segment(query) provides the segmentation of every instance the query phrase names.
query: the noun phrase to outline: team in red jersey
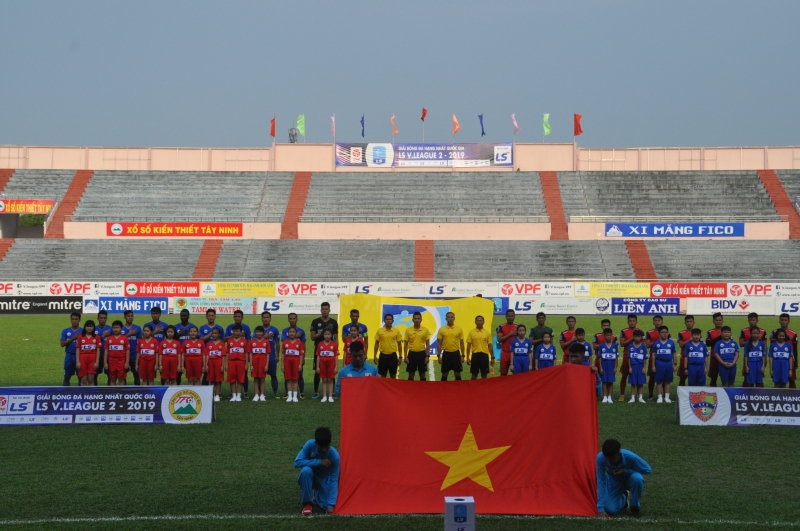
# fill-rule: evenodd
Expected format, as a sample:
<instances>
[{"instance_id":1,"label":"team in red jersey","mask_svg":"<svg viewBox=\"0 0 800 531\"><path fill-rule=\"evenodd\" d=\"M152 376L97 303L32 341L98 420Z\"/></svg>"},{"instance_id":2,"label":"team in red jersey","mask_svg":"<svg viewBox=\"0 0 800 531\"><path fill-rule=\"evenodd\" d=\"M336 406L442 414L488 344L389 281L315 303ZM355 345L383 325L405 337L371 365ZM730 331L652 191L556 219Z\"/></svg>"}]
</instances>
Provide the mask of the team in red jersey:
<instances>
[{"instance_id":1,"label":"team in red jersey","mask_svg":"<svg viewBox=\"0 0 800 531\"><path fill-rule=\"evenodd\" d=\"M231 390L233 394L231 401L236 402L241 402L241 395L246 372L249 353L249 346L247 341L243 335L242 326L238 323L233 325L232 330L232 337L228 338L227 347L228 352L227 361L228 382L231 386Z\"/></svg>"},{"instance_id":2,"label":"team in red jersey","mask_svg":"<svg viewBox=\"0 0 800 531\"><path fill-rule=\"evenodd\" d=\"M227 354L227 345L222 341L220 329L216 327L211 330L211 337L209 341L205 346L204 361L204 371L207 381L214 386L214 402L220 401L221 385L224 380L225 366L225 362Z\"/></svg>"},{"instance_id":3,"label":"team in red jersey","mask_svg":"<svg viewBox=\"0 0 800 531\"><path fill-rule=\"evenodd\" d=\"M264 337L265 331L264 326L259 325L254 330L256 338L251 339L249 346L251 365L251 375L254 379L255 391L254 401L266 401L264 393L265 380L267 375L267 368L270 355L272 351L270 344L269 339Z\"/></svg>"},{"instance_id":4,"label":"team in red jersey","mask_svg":"<svg viewBox=\"0 0 800 531\"><path fill-rule=\"evenodd\" d=\"M573 315L566 318L567 329L560 334L559 342L563 352L562 364L567 363L570 345L575 342L575 335L576 319Z\"/></svg>"},{"instance_id":5,"label":"team in red jersey","mask_svg":"<svg viewBox=\"0 0 800 531\"><path fill-rule=\"evenodd\" d=\"M157 361L161 378L165 380L165 385L175 385L180 365L179 360L182 350L180 342L175 338L176 334L175 326L169 325L165 332L165 338L159 345L159 349Z\"/></svg>"},{"instance_id":6,"label":"team in red jersey","mask_svg":"<svg viewBox=\"0 0 800 531\"><path fill-rule=\"evenodd\" d=\"M323 389L321 402L334 402L333 392L335 378L338 371L337 365L339 355L338 348L338 344L333 339L333 334L331 330L324 330L323 335L323 340L317 347L315 355L317 358L317 373L323 382Z\"/></svg>"},{"instance_id":7,"label":"team in red jersey","mask_svg":"<svg viewBox=\"0 0 800 531\"><path fill-rule=\"evenodd\" d=\"M192 326L189 331L189 339L184 342L181 349L181 354L180 367L185 374L189 385L201 385L203 370L203 359L205 351L205 343L198 338L198 330L196 326Z\"/></svg>"},{"instance_id":8,"label":"team in red jersey","mask_svg":"<svg viewBox=\"0 0 800 531\"><path fill-rule=\"evenodd\" d=\"M296 327L292 326L287 330L288 338L282 342L281 349L283 356L283 370L286 383L288 397L286 402L298 402L298 383L300 368L304 364L305 356L305 347L303 342L296 338Z\"/></svg>"},{"instance_id":9,"label":"team in red jersey","mask_svg":"<svg viewBox=\"0 0 800 531\"><path fill-rule=\"evenodd\" d=\"M500 370L501 376L507 376L512 362L512 357L510 349L511 342L517 335L517 325L514 324L515 318L515 311L510 309L506 313L506 322L498 327L496 331L497 339L501 346Z\"/></svg>"},{"instance_id":10,"label":"team in red jersey","mask_svg":"<svg viewBox=\"0 0 800 531\"><path fill-rule=\"evenodd\" d=\"M103 341L96 335L94 321L88 320L84 325L82 331L77 340L76 348L78 353L76 357L76 369L82 386L94 385L95 380L95 376L100 368L100 348Z\"/></svg>"},{"instance_id":11,"label":"team in red jersey","mask_svg":"<svg viewBox=\"0 0 800 531\"><path fill-rule=\"evenodd\" d=\"M143 338L137 342L138 353L135 364L135 368L139 373L142 384L146 386L154 385L156 370L156 359L159 348L159 342L153 335L153 327L147 323L142 329Z\"/></svg>"},{"instance_id":12,"label":"team in red jersey","mask_svg":"<svg viewBox=\"0 0 800 531\"><path fill-rule=\"evenodd\" d=\"M122 325L121 321L117 320L112 323L112 335L106 339L106 364L105 368L109 373L109 386L126 385L127 372L130 368L130 346L128 337L122 335Z\"/></svg>"}]
</instances>

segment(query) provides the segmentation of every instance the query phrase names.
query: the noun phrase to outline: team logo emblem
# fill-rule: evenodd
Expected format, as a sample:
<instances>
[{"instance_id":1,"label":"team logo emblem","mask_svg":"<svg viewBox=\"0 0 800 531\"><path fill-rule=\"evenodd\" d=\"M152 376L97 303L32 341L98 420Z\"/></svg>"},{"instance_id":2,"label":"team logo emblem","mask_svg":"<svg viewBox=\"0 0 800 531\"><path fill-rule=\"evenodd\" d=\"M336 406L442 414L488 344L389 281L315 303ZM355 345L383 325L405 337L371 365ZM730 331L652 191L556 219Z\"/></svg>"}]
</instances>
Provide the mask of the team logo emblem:
<instances>
[{"instance_id":1,"label":"team logo emblem","mask_svg":"<svg viewBox=\"0 0 800 531\"><path fill-rule=\"evenodd\" d=\"M0 201L0 212L4 212L5 210L5 205L4 201Z\"/></svg>"},{"instance_id":2,"label":"team logo emblem","mask_svg":"<svg viewBox=\"0 0 800 531\"><path fill-rule=\"evenodd\" d=\"M742 293L742 288L739 284L735 284L730 287L730 291L731 295L737 297L741 295Z\"/></svg>"},{"instance_id":3,"label":"team logo emblem","mask_svg":"<svg viewBox=\"0 0 800 531\"><path fill-rule=\"evenodd\" d=\"M196 418L202 409L202 401L199 395L195 392L189 389L184 389L174 394L169 403L169 412L175 420L182 422L187 422Z\"/></svg>"},{"instance_id":4,"label":"team logo emblem","mask_svg":"<svg viewBox=\"0 0 800 531\"><path fill-rule=\"evenodd\" d=\"M126 293L131 296L136 294L138 290L137 286L134 284L128 284L125 289Z\"/></svg>"},{"instance_id":5,"label":"team logo emblem","mask_svg":"<svg viewBox=\"0 0 800 531\"><path fill-rule=\"evenodd\" d=\"M750 305L750 303L743 299L739 305L742 310L746 310Z\"/></svg>"},{"instance_id":6,"label":"team logo emblem","mask_svg":"<svg viewBox=\"0 0 800 531\"><path fill-rule=\"evenodd\" d=\"M662 286L657 284L652 286L652 295L656 297L660 297L663 295L664 291Z\"/></svg>"},{"instance_id":7,"label":"team logo emblem","mask_svg":"<svg viewBox=\"0 0 800 531\"><path fill-rule=\"evenodd\" d=\"M609 309L610 305L610 303L608 299L604 298L600 298L595 301L596 310L599 312L605 312Z\"/></svg>"},{"instance_id":8,"label":"team logo emblem","mask_svg":"<svg viewBox=\"0 0 800 531\"><path fill-rule=\"evenodd\" d=\"M118 223L114 223L111 227L111 233L116 236L122 235L123 229L122 225Z\"/></svg>"},{"instance_id":9,"label":"team logo emblem","mask_svg":"<svg viewBox=\"0 0 800 531\"><path fill-rule=\"evenodd\" d=\"M56 283L54 283L50 286L49 290L52 295L58 295L62 292L62 288L60 284Z\"/></svg>"},{"instance_id":10,"label":"team logo emblem","mask_svg":"<svg viewBox=\"0 0 800 531\"><path fill-rule=\"evenodd\" d=\"M708 422L715 414L717 407L717 394L703 391L701 392L690 392L690 406L695 416L703 422Z\"/></svg>"},{"instance_id":11,"label":"team logo emblem","mask_svg":"<svg viewBox=\"0 0 800 531\"><path fill-rule=\"evenodd\" d=\"M501 288L503 295L511 295L513 292L513 288L511 284L504 284Z\"/></svg>"},{"instance_id":12,"label":"team logo emblem","mask_svg":"<svg viewBox=\"0 0 800 531\"><path fill-rule=\"evenodd\" d=\"M284 296L289 294L289 286L285 284L279 284L277 290L279 294L280 295Z\"/></svg>"},{"instance_id":13,"label":"team logo emblem","mask_svg":"<svg viewBox=\"0 0 800 531\"><path fill-rule=\"evenodd\" d=\"M187 300L184 298L178 298L180 299L176 299L175 304L176 308L182 309L187 308L188 304L187 305Z\"/></svg>"}]
</instances>

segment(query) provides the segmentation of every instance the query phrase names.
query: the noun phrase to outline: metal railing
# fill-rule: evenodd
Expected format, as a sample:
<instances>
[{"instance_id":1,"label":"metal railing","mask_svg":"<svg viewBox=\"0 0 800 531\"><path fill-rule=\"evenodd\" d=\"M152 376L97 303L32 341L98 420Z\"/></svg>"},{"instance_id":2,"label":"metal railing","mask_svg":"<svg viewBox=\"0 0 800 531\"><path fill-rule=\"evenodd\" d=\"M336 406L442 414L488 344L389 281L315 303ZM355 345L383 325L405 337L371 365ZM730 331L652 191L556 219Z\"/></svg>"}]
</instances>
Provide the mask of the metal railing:
<instances>
[{"instance_id":1,"label":"metal railing","mask_svg":"<svg viewBox=\"0 0 800 531\"><path fill-rule=\"evenodd\" d=\"M393 215L389 216L377 215L350 216L344 215L340 216L322 215L303 215L300 221L304 223L549 223L549 216L427 216Z\"/></svg>"},{"instance_id":2,"label":"metal railing","mask_svg":"<svg viewBox=\"0 0 800 531\"><path fill-rule=\"evenodd\" d=\"M249 223L280 223L282 220L282 216L278 215L250 217L244 216L137 216L133 217L129 216L118 216L114 217L104 216L78 215L66 216L64 222L134 222L138 223L183 222L201 223L202 222L226 222Z\"/></svg>"},{"instance_id":3,"label":"metal railing","mask_svg":"<svg viewBox=\"0 0 800 531\"><path fill-rule=\"evenodd\" d=\"M776 214L767 216L706 215L694 216L576 216L572 215L568 218L570 223L660 223L664 222L669 223L716 222L788 222L788 215L783 215Z\"/></svg>"}]
</instances>

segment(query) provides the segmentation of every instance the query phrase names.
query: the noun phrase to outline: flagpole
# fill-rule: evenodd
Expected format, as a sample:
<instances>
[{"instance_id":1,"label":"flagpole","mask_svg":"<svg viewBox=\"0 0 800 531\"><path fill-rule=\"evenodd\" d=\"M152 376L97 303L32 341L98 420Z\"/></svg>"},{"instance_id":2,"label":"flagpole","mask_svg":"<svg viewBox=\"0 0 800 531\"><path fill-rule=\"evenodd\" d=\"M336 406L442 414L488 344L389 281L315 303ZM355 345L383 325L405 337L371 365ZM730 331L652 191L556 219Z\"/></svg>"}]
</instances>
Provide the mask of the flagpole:
<instances>
[{"instance_id":1,"label":"flagpole","mask_svg":"<svg viewBox=\"0 0 800 531\"><path fill-rule=\"evenodd\" d=\"M425 141L425 123L423 119L422 124L422 143L426 142Z\"/></svg>"}]
</instances>

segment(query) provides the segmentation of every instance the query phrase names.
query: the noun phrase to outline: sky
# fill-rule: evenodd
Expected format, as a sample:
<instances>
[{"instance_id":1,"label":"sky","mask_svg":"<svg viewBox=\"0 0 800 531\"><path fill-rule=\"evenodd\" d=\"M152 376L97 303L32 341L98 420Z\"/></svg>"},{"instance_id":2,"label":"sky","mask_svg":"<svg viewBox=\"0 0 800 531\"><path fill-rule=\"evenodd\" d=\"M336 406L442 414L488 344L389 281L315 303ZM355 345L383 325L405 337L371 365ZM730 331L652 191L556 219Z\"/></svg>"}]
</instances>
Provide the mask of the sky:
<instances>
[{"instance_id":1,"label":"sky","mask_svg":"<svg viewBox=\"0 0 800 531\"><path fill-rule=\"evenodd\" d=\"M337 142L361 142L360 116L365 115L367 142L391 142L390 116L396 115L397 142L422 142L421 108L430 111L424 125L426 142L450 142L453 113L462 125L457 142L511 142L513 112L521 128L516 142L542 142L542 113L549 113L552 132L546 142L572 142L572 113L582 113L584 134L577 139L580 147L754 146L800 145L800 70L798 66L800 1L636 1L526 0L280 1L83 1L57 2L0 0L0 144L94 146L250 147L270 146L269 119L277 117L277 142L286 142L299 113L305 114L308 142L331 142L331 116L336 114ZM486 134L482 139L477 114L483 114Z\"/></svg>"}]
</instances>

